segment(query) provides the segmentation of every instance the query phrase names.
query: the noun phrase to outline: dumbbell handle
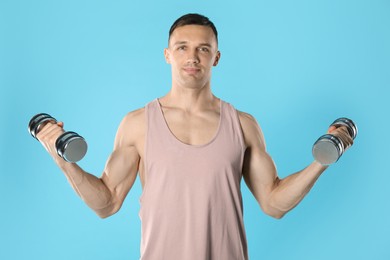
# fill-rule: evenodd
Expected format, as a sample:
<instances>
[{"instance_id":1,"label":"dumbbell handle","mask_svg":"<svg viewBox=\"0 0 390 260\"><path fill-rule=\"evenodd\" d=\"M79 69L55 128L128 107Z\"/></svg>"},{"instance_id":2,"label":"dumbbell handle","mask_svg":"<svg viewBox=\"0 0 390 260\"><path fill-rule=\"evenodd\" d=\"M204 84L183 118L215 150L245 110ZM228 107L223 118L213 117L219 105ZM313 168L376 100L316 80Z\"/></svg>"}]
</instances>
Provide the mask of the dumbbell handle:
<instances>
[{"instance_id":1,"label":"dumbbell handle","mask_svg":"<svg viewBox=\"0 0 390 260\"><path fill-rule=\"evenodd\" d=\"M344 118L339 118L334 121L331 125L332 126L340 127L341 126L346 126L347 130L349 134L352 138L353 139L355 139L357 135L358 131L358 129L355 123L350 119L343 117Z\"/></svg>"},{"instance_id":2,"label":"dumbbell handle","mask_svg":"<svg viewBox=\"0 0 390 260\"><path fill-rule=\"evenodd\" d=\"M58 155L66 161L69 162L76 162L82 159L85 155L87 151L87 144L84 138L76 133L68 131L70 132L65 132L58 137L55 144L56 150ZM41 129L44 125L50 122L56 124L57 120L49 115L50 114L42 113L34 116L30 121L28 126L28 130L33 137L36 139L38 138L36 136Z\"/></svg>"}]
</instances>

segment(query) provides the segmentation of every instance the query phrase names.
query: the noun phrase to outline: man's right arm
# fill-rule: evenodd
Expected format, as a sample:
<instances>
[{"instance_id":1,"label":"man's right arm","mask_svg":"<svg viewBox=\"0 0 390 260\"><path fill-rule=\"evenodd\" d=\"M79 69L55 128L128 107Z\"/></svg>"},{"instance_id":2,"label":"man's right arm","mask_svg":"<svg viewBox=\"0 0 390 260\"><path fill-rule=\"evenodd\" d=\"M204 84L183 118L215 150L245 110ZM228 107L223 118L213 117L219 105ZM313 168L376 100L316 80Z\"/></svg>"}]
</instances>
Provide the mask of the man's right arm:
<instances>
[{"instance_id":1,"label":"man's right arm","mask_svg":"<svg viewBox=\"0 0 390 260\"><path fill-rule=\"evenodd\" d=\"M95 211L100 217L105 218L117 212L120 208L125 198L135 181L139 166L140 156L136 146L136 142L142 134L139 127L142 119L143 110L137 110L127 115L122 121L118 129L115 140L113 152L108 159L104 170L100 178L88 173L76 164L67 162L58 156L55 147L55 140L64 132L62 123L54 124L48 124L38 133L37 137L64 173L73 188L89 207Z\"/></svg>"}]
</instances>

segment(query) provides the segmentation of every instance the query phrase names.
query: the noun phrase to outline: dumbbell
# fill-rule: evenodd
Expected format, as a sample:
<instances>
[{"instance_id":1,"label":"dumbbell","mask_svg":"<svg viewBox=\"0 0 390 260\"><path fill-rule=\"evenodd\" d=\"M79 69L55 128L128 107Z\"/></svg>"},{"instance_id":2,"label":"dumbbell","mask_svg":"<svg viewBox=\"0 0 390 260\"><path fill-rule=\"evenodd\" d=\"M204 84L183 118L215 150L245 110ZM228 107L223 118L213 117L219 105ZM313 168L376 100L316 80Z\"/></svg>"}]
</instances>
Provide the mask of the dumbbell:
<instances>
[{"instance_id":1,"label":"dumbbell","mask_svg":"<svg viewBox=\"0 0 390 260\"><path fill-rule=\"evenodd\" d=\"M70 131L66 131L57 138L55 145L58 155L66 161L69 162L76 162L82 159L85 155L87 151L87 144L84 138L76 133ZM38 138L36 136L45 124L50 122L56 125L57 120L53 117L45 113L41 113L34 116L30 121L28 125L28 130L31 135L36 139Z\"/></svg>"},{"instance_id":2,"label":"dumbbell","mask_svg":"<svg viewBox=\"0 0 390 260\"><path fill-rule=\"evenodd\" d=\"M341 156L344 152L345 148L343 142L337 136L330 134L326 134L319 137L313 146L312 153L316 161L324 165L329 165L337 161ZM354 140L356 136L358 131L356 124L350 119L343 117L344 118L339 118L334 121L331 126L341 127L339 126L346 126L349 134Z\"/></svg>"}]
</instances>

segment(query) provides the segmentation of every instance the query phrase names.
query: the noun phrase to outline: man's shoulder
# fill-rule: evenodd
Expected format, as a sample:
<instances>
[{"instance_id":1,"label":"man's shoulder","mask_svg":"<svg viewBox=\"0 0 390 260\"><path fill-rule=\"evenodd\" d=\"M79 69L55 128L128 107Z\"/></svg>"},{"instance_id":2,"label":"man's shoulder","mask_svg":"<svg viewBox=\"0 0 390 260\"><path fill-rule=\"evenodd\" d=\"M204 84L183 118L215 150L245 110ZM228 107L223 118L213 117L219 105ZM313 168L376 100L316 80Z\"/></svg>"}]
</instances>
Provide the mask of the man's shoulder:
<instances>
[{"instance_id":1,"label":"man's shoulder","mask_svg":"<svg viewBox=\"0 0 390 260\"><path fill-rule=\"evenodd\" d=\"M255 117L250 114L249 113L237 110L242 127L252 127L258 125L257 121L256 121Z\"/></svg>"},{"instance_id":2,"label":"man's shoulder","mask_svg":"<svg viewBox=\"0 0 390 260\"><path fill-rule=\"evenodd\" d=\"M250 114L246 112L238 110L233 104L227 101L221 99L221 101L229 105L230 107L236 111L239 117L240 123L243 124L247 125L248 124L253 124L253 123L257 124L257 122L255 118Z\"/></svg>"},{"instance_id":3,"label":"man's shoulder","mask_svg":"<svg viewBox=\"0 0 390 260\"><path fill-rule=\"evenodd\" d=\"M240 111L238 111L239 118L244 136L245 142L246 143L248 147L254 144L256 144L257 145L259 141L264 142L264 137L261 129L255 117L248 113Z\"/></svg>"},{"instance_id":4,"label":"man's shoulder","mask_svg":"<svg viewBox=\"0 0 390 260\"><path fill-rule=\"evenodd\" d=\"M128 112L123 118L118 128L117 133L117 138L121 143L129 145L137 145L139 142L139 140L142 140L145 132L145 108L140 108L135 110Z\"/></svg>"},{"instance_id":5,"label":"man's shoulder","mask_svg":"<svg viewBox=\"0 0 390 260\"><path fill-rule=\"evenodd\" d=\"M155 103L156 101L156 99L149 102L143 107L133 110L127 113L123 118L121 124L127 127L132 127L143 128L143 127L146 123L146 117L145 112L146 114L146 108L151 104Z\"/></svg>"},{"instance_id":6,"label":"man's shoulder","mask_svg":"<svg viewBox=\"0 0 390 260\"><path fill-rule=\"evenodd\" d=\"M124 120L129 121L133 121L142 120L140 119L144 118L145 112L145 107L143 107L129 112L124 116Z\"/></svg>"},{"instance_id":7,"label":"man's shoulder","mask_svg":"<svg viewBox=\"0 0 390 260\"><path fill-rule=\"evenodd\" d=\"M128 128L129 127L135 127L139 128L140 127L144 124L145 120L145 107L143 107L129 112L123 117L122 121L121 126Z\"/></svg>"}]
</instances>

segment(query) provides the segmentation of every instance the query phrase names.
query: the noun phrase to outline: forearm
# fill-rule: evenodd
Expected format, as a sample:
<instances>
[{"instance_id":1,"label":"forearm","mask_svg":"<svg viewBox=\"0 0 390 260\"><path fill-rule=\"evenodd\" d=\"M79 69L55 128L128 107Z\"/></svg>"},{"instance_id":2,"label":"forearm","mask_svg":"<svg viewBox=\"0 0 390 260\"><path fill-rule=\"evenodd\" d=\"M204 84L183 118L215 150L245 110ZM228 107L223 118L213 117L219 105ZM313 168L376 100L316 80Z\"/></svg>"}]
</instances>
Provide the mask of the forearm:
<instances>
[{"instance_id":1,"label":"forearm","mask_svg":"<svg viewBox=\"0 0 390 260\"><path fill-rule=\"evenodd\" d=\"M57 164L65 175L72 187L85 203L99 215L105 215L101 212L109 208L112 200L110 191L100 178L86 172L75 163L69 163L68 162L57 160Z\"/></svg>"},{"instance_id":2,"label":"forearm","mask_svg":"<svg viewBox=\"0 0 390 260\"><path fill-rule=\"evenodd\" d=\"M284 213L288 212L296 206L305 196L311 189L317 180L327 167L320 164L316 162L314 162L304 169L285 178L277 180L273 189L270 196L270 203L271 207L276 209Z\"/></svg>"}]
</instances>

